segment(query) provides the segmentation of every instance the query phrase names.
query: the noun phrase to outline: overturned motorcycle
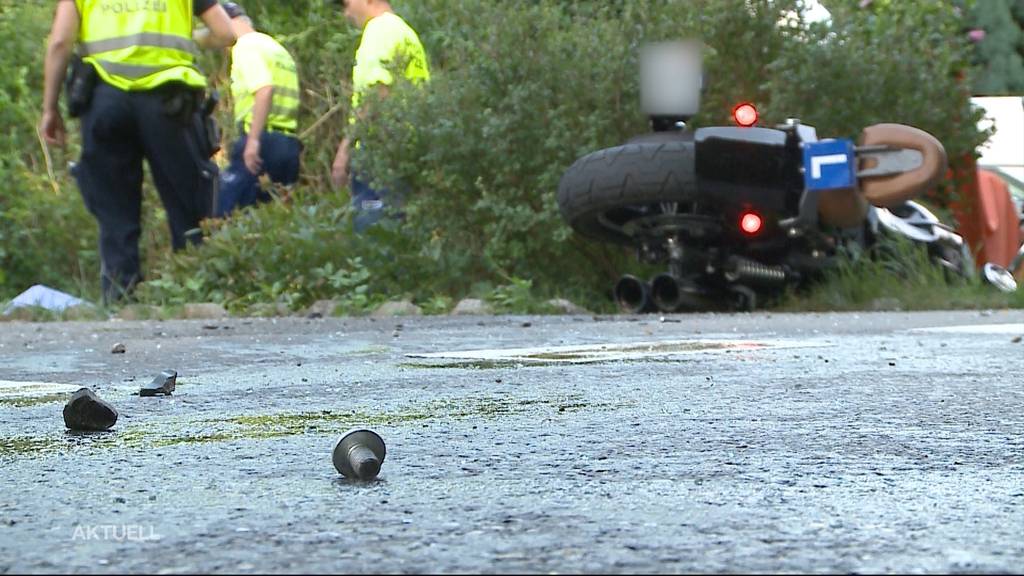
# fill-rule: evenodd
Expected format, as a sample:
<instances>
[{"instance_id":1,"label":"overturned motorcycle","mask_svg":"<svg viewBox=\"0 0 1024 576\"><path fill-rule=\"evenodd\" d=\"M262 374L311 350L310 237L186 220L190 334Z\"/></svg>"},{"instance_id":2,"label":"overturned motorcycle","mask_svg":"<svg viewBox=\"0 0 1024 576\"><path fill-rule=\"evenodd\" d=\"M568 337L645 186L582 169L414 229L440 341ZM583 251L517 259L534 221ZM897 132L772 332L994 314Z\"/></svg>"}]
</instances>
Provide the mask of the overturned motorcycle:
<instances>
[{"instance_id":1,"label":"overturned motorcycle","mask_svg":"<svg viewBox=\"0 0 1024 576\"><path fill-rule=\"evenodd\" d=\"M613 292L620 307L628 312L699 310L726 307L748 311L758 306L758 299L800 284L835 265L841 253L860 253L888 234L926 246L932 261L956 274L968 277L974 275L974 262L962 238L914 199L937 183L946 171L946 154L939 140L919 129L899 124L878 124L864 128L857 142L844 139L818 139L815 129L792 118L774 128L759 127L756 109L746 102L732 111L737 125L689 129L685 124L696 112L700 94L699 54L686 42L649 46L641 60L642 100L654 130L619 146L594 152L577 160L563 175L557 196L562 216L574 230L593 239L635 247L641 262L668 265L668 270L648 282L631 275L622 276ZM1010 273L986 264L985 278L1007 290L1017 288Z\"/></svg>"}]
</instances>

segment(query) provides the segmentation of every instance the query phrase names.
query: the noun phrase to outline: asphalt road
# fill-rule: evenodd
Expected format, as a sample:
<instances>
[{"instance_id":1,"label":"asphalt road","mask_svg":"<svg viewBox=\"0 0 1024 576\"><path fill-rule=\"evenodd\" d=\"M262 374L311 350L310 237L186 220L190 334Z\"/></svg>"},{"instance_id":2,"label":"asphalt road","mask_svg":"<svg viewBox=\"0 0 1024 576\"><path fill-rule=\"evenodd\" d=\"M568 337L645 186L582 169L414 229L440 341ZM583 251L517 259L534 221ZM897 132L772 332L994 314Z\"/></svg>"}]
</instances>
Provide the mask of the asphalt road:
<instances>
[{"instance_id":1,"label":"asphalt road","mask_svg":"<svg viewBox=\"0 0 1024 576\"><path fill-rule=\"evenodd\" d=\"M36 324L0 322L0 572L816 572L871 573L1024 572L1024 313L997 311L794 315L766 314L593 317L589 316L344 319L254 319ZM345 481L331 464L331 450L343 431L367 426L384 437L389 451L376 482ZM89 386L121 412L111 432L67 433L60 414L68 392ZM137 389L167 367L180 372L172 397L139 398ZM125 354L110 353L116 342L125 344Z\"/></svg>"}]
</instances>

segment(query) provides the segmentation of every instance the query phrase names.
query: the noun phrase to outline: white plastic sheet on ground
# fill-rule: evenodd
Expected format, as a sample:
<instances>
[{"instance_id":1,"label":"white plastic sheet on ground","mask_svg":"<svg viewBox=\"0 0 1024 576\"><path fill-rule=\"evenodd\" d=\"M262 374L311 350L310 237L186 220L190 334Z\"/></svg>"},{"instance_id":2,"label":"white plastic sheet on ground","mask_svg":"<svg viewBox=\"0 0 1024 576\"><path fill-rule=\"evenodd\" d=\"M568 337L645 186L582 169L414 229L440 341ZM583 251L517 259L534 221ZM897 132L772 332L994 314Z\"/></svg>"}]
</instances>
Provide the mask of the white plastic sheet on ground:
<instances>
[{"instance_id":1,"label":"white plastic sheet on ground","mask_svg":"<svg viewBox=\"0 0 1024 576\"><path fill-rule=\"evenodd\" d=\"M36 306L52 311L61 312L68 308L87 303L85 301L69 294L41 285L34 285L10 301L2 313L6 316L18 308Z\"/></svg>"}]
</instances>

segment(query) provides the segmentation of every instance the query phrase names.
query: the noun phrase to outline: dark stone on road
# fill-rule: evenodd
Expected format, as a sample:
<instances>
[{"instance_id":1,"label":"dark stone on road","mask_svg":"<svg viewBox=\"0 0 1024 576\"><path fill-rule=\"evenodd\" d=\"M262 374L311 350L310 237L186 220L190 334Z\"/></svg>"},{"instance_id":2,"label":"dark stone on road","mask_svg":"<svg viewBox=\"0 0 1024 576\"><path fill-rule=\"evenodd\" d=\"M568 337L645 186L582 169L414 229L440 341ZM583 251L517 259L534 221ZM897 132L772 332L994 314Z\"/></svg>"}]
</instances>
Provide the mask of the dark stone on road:
<instances>
[{"instance_id":1,"label":"dark stone on road","mask_svg":"<svg viewBox=\"0 0 1024 576\"><path fill-rule=\"evenodd\" d=\"M140 389L139 395L144 397L148 396L165 395L171 395L175 388L177 373L175 370L165 370L155 377L154 380Z\"/></svg>"},{"instance_id":2,"label":"dark stone on road","mask_svg":"<svg viewBox=\"0 0 1024 576\"><path fill-rule=\"evenodd\" d=\"M118 413L115 408L98 397L89 388L82 388L73 394L63 409L64 420L67 427L72 430L93 431L105 431L112 427L117 421Z\"/></svg>"}]
</instances>

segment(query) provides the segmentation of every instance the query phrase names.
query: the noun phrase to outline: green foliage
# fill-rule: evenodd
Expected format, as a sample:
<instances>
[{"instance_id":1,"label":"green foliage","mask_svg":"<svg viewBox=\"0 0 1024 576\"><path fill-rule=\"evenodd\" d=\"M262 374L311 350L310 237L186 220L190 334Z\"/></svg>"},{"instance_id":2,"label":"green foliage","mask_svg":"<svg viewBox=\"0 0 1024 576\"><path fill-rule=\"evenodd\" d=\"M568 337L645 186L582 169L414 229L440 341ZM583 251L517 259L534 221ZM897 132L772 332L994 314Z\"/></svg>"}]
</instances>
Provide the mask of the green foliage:
<instances>
[{"instance_id":1,"label":"green foliage","mask_svg":"<svg viewBox=\"0 0 1024 576\"><path fill-rule=\"evenodd\" d=\"M507 283L493 289L487 296L487 300L496 313L539 313L542 307L532 295L532 289L533 281L519 278L509 278Z\"/></svg>"},{"instance_id":2,"label":"green foliage","mask_svg":"<svg viewBox=\"0 0 1024 576\"><path fill-rule=\"evenodd\" d=\"M349 311L365 308L371 302L367 290L370 274L359 255L359 244L348 230L346 201L340 195L334 194L315 203L296 198L296 206L278 203L237 213L229 222L209 221L206 230L210 237L204 247L189 249L166 261L161 277L144 283L138 295L143 300L173 305L201 301L223 302L232 311L242 311L255 303L279 301L293 310L319 299L338 298L341 307Z\"/></svg>"},{"instance_id":3,"label":"green foliage","mask_svg":"<svg viewBox=\"0 0 1024 576\"><path fill-rule=\"evenodd\" d=\"M435 315L446 314L453 308L454 302L452 298L448 296L439 294L419 303L424 314L431 315Z\"/></svg>"},{"instance_id":4,"label":"green foliage","mask_svg":"<svg viewBox=\"0 0 1024 576\"><path fill-rule=\"evenodd\" d=\"M980 70L974 85L974 93L981 95L1008 95L1024 93L1024 20L1024 2L1017 0L984 0L975 3L970 13L970 19L974 27L985 31L985 36L977 45L977 59Z\"/></svg>"}]
</instances>

